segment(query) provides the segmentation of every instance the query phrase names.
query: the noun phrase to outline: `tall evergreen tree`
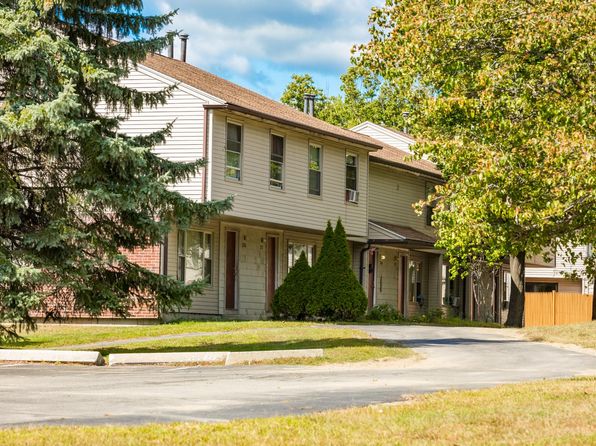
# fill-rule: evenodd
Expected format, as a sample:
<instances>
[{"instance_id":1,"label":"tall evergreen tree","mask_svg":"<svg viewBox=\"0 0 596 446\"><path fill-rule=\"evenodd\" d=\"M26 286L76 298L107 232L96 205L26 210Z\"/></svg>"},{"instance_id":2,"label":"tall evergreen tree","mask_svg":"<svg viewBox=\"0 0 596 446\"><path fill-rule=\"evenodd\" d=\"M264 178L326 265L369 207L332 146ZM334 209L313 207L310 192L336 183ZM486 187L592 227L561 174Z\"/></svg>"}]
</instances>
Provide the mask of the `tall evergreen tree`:
<instances>
[{"instance_id":1,"label":"tall evergreen tree","mask_svg":"<svg viewBox=\"0 0 596 446\"><path fill-rule=\"evenodd\" d=\"M170 23L174 13L144 17L142 0L0 0L0 216L0 336L15 335L18 326L35 327L29 311L43 309L45 302L64 299L75 308L96 315L106 310L125 317L135 302L156 302L160 309L168 311L188 304L192 293L200 290L200 282L186 286L173 279L155 274L129 261L123 251L160 244L173 223L184 227L192 221L201 222L230 208L230 200L200 204L187 199L168 186L193 176L204 165L203 161L185 164L161 159L152 152L152 147L165 142L171 126L149 135L132 137L121 133L118 126L132 111L164 104L172 92L173 87L156 92L143 92L122 85L120 81L151 52L159 52L175 36L173 32L158 37L158 32ZM98 112L99 104L109 115Z\"/></svg>"},{"instance_id":2,"label":"tall evergreen tree","mask_svg":"<svg viewBox=\"0 0 596 446\"><path fill-rule=\"evenodd\" d=\"M350 263L351 259L346 234L340 219L339 218L334 232L329 221L324 237L321 254L311 272L312 282L311 289L312 297L308 307L310 314L326 318L338 320L353 320L363 315L367 306L367 300L363 289L353 271Z\"/></svg>"}]
</instances>

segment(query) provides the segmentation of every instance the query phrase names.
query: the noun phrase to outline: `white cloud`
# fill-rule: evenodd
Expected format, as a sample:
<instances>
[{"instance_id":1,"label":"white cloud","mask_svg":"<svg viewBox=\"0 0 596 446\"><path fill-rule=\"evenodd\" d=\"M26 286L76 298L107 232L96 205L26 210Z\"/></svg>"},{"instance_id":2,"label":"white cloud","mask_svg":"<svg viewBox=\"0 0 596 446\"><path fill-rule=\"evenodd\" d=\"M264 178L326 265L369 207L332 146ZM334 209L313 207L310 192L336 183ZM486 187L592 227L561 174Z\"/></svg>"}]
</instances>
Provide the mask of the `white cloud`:
<instances>
[{"instance_id":1,"label":"white cloud","mask_svg":"<svg viewBox=\"0 0 596 446\"><path fill-rule=\"evenodd\" d=\"M349 65L351 47L367 39L367 19L371 6L383 4L384 0L287 0L274 4L264 0L252 0L248 2L240 0L205 0L198 2L187 0L169 0L154 4L160 12L166 12L179 7L178 15L174 19L174 28L191 34L188 46L188 61L198 66L219 73L223 72L241 77L262 79L264 74L255 72L255 66L267 66L269 70L318 73L322 75L339 77ZM176 56L180 48L175 48Z\"/></svg>"}]
</instances>

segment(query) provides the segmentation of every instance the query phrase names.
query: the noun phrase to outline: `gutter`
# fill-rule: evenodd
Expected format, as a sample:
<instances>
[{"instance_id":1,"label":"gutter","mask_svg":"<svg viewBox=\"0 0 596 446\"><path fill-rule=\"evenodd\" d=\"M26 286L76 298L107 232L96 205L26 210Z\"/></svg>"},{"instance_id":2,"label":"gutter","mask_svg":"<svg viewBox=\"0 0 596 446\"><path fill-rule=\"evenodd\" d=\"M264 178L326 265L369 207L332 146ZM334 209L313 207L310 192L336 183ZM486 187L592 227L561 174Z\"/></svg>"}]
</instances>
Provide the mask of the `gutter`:
<instances>
[{"instance_id":1,"label":"gutter","mask_svg":"<svg viewBox=\"0 0 596 446\"><path fill-rule=\"evenodd\" d=\"M364 281L364 269L365 271L364 259L365 253L369 251L371 248L371 244L369 241L360 251L360 257L359 262L360 260L359 271L359 279L360 285L363 285Z\"/></svg>"}]
</instances>

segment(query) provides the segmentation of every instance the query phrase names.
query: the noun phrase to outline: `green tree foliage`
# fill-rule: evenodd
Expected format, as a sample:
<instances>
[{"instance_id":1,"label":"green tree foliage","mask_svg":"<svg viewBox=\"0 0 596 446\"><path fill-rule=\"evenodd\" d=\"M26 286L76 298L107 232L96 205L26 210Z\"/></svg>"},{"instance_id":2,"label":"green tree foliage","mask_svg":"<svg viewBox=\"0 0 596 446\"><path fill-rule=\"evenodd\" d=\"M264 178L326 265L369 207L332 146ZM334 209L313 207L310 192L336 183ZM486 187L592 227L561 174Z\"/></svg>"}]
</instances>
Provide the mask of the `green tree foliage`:
<instances>
[{"instance_id":1,"label":"green tree foliage","mask_svg":"<svg viewBox=\"0 0 596 446\"><path fill-rule=\"evenodd\" d=\"M143 16L141 0L104 1L66 0L0 0L0 216L0 336L14 335L18 326L35 327L29 312L59 301L95 316L106 309L119 316L126 316L134 302L152 304L154 297L160 309L167 311L189 304L191 293L201 290L200 283L186 286L170 278L155 274L130 262L122 252L160 244L173 223L186 227L191 221L201 222L230 208L231 200L198 204L171 190L170 186L197 173L205 162L184 164L161 159L152 152L152 146L164 143L171 127L143 136L127 136L119 132L119 124L132 112L166 103L174 88L148 93L124 86L120 82L147 54L163 49L175 33L159 37L157 33L170 23L173 13L155 16ZM100 105L109 112L109 116L97 110Z\"/></svg>"},{"instance_id":2,"label":"green tree foliage","mask_svg":"<svg viewBox=\"0 0 596 446\"><path fill-rule=\"evenodd\" d=\"M318 88L315 84L314 80L310 74L293 74L291 80L282 94L280 101L283 103L302 111L304 110L304 95L308 94L312 94L316 96L314 115L318 116L327 103L327 99L322 89Z\"/></svg>"},{"instance_id":3,"label":"green tree foliage","mask_svg":"<svg viewBox=\"0 0 596 446\"><path fill-rule=\"evenodd\" d=\"M306 257L305 252L302 252L299 258L289 272L281 286L276 290L272 303L272 311L275 318L303 320L307 315L307 305L311 294L309 285L311 281L311 268Z\"/></svg>"},{"instance_id":4,"label":"green tree foliage","mask_svg":"<svg viewBox=\"0 0 596 446\"><path fill-rule=\"evenodd\" d=\"M526 254L537 254L546 247L593 242L596 232L596 181L595 142L596 92L594 62L596 51L596 9L592 0L502 0L435 1L389 0L384 7L374 9L370 19L370 42L357 48L355 63L385 79L408 104L414 132L420 142L414 147L420 155L425 154L441 168L447 182L437 188L434 222L439 234L439 246L445 249L454 271L468 271L472 263L483 261L496 266L508 255L511 260L513 287L507 324L517 326L522 323L524 305L523 282Z\"/></svg>"},{"instance_id":5,"label":"green tree foliage","mask_svg":"<svg viewBox=\"0 0 596 446\"><path fill-rule=\"evenodd\" d=\"M351 259L346 234L340 219L338 221L334 232L329 221L325 232L321 254L312 270L312 283L311 287L312 295L308 306L309 314L335 320L353 320L359 318L365 313L367 306L367 299L363 289L353 272L350 263Z\"/></svg>"},{"instance_id":6,"label":"green tree foliage","mask_svg":"<svg viewBox=\"0 0 596 446\"><path fill-rule=\"evenodd\" d=\"M303 96L307 93L316 94L315 113L316 117L335 125L346 128L351 128L363 122L368 121L386 125L400 130L407 126L403 114L407 109L407 105L397 97L391 85L363 68L354 66L348 68L347 72L341 76L341 95L328 97L323 94L323 90L316 86L313 79L309 74L301 75L293 75L280 101L303 111Z\"/></svg>"}]
</instances>

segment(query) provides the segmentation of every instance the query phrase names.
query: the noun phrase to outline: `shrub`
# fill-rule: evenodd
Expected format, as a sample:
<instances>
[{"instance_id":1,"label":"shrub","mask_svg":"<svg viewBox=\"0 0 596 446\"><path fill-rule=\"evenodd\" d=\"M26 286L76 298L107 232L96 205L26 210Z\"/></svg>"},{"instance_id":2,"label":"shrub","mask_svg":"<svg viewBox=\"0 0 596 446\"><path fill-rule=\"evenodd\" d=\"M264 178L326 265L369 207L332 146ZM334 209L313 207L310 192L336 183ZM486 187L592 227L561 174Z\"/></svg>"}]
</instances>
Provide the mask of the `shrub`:
<instances>
[{"instance_id":1,"label":"shrub","mask_svg":"<svg viewBox=\"0 0 596 446\"><path fill-rule=\"evenodd\" d=\"M350 255L345 231L339 219L334 232L330 222L328 222L323 242L323 246L320 256L312 270L312 296L307 308L310 315L336 320L352 320L360 318L365 313L367 306L367 299L363 289L353 272L350 263Z\"/></svg>"},{"instance_id":2,"label":"shrub","mask_svg":"<svg viewBox=\"0 0 596 446\"><path fill-rule=\"evenodd\" d=\"M309 285L311 281L311 270L304 252L302 252L299 258L289 272L281 286L279 286L274 295L272 302L272 310L274 318L278 319L282 318L286 319L290 318L300 320L304 319L307 315L307 305L309 297Z\"/></svg>"},{"instance_id":3,"label":"shrub","mask_svg":"<svg viewBox=\"0 0 596 446\"><path fill-rule=\"evenodd\" d=\"M436 309L420 315L411 317L409 320L414 323L435 323L440 321L446 317L441 309Z\"/></svg>"},{"instance_id":4,"label":"shrub","mask_svg":"<svg viewBox=\"0 0 596 446\"><path fill-rule=\"evenodd\" d=\"M395 322L399 320L403 319L400 315L395 308L387 304L382 304L374 307L369 310L367 316L366 314L366 319L373 321Z\"/></svg>"}]
</instances>

